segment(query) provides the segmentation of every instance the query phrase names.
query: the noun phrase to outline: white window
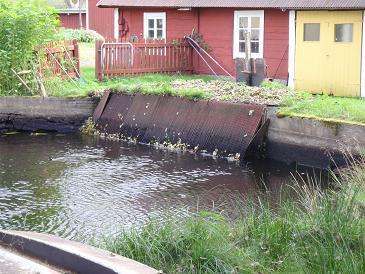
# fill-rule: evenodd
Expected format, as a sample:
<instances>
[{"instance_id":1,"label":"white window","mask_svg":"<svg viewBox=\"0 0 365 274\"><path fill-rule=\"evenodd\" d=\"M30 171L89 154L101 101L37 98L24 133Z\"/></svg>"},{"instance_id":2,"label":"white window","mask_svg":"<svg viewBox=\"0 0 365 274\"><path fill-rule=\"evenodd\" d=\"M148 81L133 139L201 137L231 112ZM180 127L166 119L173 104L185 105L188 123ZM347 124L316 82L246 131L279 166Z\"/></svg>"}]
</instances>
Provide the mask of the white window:
<instances>
[{"instance_id":1,"label":"white window","mask_svg":"<svg viewBox=\"0 0 365 274\"><path fill-rule=\"evenodd\" d=\"M144 38L159 39L166 39L166 13L162 12L164 13L144 13Z\"/></svg>"},{"instance_id":2,"label":"white window","mask_svg":"<svg viewBox=\"0 0 365 274\"><path fill-rule=\"evenodd\" d=\"M263 58L264 29L264 10L248 10L246 11L235 11L234 16L234 37L233 54L234 58L245 58L246 43L245 34L248 32L251 38L251 58Z\"/></svg>"}]
</instances>

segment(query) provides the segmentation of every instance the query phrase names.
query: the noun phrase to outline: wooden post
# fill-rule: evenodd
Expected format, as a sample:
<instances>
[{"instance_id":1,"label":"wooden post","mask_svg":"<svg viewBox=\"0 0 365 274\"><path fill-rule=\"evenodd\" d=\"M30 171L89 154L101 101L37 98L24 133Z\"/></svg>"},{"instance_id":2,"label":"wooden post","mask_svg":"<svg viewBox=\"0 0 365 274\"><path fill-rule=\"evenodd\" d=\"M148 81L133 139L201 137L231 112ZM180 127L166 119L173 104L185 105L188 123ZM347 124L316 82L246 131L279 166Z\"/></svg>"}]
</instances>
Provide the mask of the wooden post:
<instances>
[{"instance_id":1,"label":"wooden post","mask_svg":"<svg viewBox=\"0 0 365 274\"><path fill-rule=\"evenodd\" d=\"M100 81L101 81L103 76L101 62L102 62L101 57L101 46L103 42L104 41L98 40L96 40L95 49L95 78Z\"/></svg>"},{"instance_id":2,"label":"wooden post","mask_svg":"<svg viewBox=\"0 0 365 274\"><path fill-rule=\"evenodd\" d=\"M245 61L246 71L251 74L252 73L251 60L251 36L250 32L246 31L245 34Z\"/></svg>"}]
</instances>

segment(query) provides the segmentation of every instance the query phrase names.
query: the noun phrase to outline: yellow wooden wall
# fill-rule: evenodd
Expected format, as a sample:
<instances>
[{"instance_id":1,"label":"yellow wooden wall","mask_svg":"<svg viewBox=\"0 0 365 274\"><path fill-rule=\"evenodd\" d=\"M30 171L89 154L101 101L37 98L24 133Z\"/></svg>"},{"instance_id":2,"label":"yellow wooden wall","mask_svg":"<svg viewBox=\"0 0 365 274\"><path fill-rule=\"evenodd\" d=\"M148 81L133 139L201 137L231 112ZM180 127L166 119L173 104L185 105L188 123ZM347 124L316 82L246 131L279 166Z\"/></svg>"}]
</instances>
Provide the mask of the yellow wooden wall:
<instances>
[{"instance_id":1,"label":"yellow wooden wall","mask_svg":"<svg viewBox=\"0 0 365 274\"><path fill-rule=\"evenodd\" d=\"M296 26L295 81L296 89L319 93L331 94L339 96L360 96L361 64L362 28L362 11L297 11ZM353 42L335 42L335 24L345 24L348 23L353 23ZM310 42L304 40L304 23L320 23L320 41Z\"/></svg>"}]
</instances>

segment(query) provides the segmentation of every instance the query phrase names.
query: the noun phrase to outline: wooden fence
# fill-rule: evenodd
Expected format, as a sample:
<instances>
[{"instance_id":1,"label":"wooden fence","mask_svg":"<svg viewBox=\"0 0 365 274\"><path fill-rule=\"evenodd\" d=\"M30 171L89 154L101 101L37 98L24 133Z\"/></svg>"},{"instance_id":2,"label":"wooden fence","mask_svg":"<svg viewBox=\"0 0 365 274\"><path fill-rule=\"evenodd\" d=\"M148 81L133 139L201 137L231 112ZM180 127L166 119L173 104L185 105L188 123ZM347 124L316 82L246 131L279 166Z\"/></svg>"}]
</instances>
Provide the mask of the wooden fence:
<instances>
[{"instance_id":1,"label":"wooden fence","mask_svg":"<svg viewBox=\"0 0 365 274\"><path fill-rule=\"evenodd\" d=\"M102 41L96 41L96 61L95 70L97 79L110 78L131 75L150 73L174 73L179 72L190 73L193 71L192 54L192 49L184 39L158 40L144 39L142 40L136 40L132 42Z\"/></svg>"},{"instance_id":2,"label":"wooden fence","mask_svg":"<svg viewBox=\"0 0 365 274\"><path fill-rule=\"evenodd\" d=\"M47 44L43 47L45 58L42 63L40 69L42 74L49 74L52 76L57 76L63 78L77 78L80 71L79 48L76 40L72 41L51 42Z\"/></svg>"}]
</instances>

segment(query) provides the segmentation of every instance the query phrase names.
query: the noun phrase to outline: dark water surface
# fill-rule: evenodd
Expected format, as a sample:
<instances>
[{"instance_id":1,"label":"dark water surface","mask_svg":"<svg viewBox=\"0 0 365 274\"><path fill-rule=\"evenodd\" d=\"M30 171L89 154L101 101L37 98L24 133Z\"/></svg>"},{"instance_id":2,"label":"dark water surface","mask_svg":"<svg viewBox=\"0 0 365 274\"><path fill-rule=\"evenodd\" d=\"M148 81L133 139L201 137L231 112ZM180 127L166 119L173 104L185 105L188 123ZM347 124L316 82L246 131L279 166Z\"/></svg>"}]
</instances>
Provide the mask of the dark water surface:
<instances>
[{"instance_id":1,"label":"dark water surface","mask_svg":"<svg viewBox=\"0 0 365 274\"><path fill-rule=\"evenodd\" d=\"M140 145L131 145L76 135L64 136L60 135L32 136L27 134L0 135L0 228L46 232L81 241L113 234L122 227L127 228L132 225L137 226L143 225L149 218L163 218L171 214L183 215L201 208L224 207L227 211L234 202L237 193L244 196L265 193L274 199L278 199L281 188L294 183L288 179L291 172L297 172L294 168L275 162L263 161L256 163L247 163L240 166L222 159L218 160L188 153L174 153ZM313 172L306 169L299 171L303 174Z\"/></svg>"}]
</instances>

